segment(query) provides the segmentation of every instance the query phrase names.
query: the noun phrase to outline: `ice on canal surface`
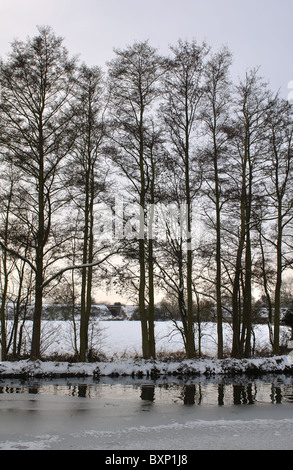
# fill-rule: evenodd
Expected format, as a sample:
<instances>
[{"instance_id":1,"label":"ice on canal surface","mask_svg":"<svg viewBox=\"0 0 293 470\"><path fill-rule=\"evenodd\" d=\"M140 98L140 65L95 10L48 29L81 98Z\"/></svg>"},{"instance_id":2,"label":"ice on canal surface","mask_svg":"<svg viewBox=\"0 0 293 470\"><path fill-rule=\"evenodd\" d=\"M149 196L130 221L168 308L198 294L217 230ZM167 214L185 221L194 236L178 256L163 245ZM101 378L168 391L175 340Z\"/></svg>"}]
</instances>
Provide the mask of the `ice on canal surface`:
<instances>
[{"instance_id":1,"label":"ice on canal surface","mask_svg":"<svg viewBox=\"0 0 293 470\"><path fill-rule=\"evenodd\" d=\"M287 395L283 397L284 389L280 392L278 386L266 388L260 384L236 385L225 386L225 392L222 397L220 384L206 384L172 385L160 387L148 383L139 385L107 384L98 386L82 384L66 386L46 385L41 389L9 387L0 394L0 449L49 449L142 450L240 449L293 449L293 421L292 384L284 384Z\"/></svg>"}]
</instances>

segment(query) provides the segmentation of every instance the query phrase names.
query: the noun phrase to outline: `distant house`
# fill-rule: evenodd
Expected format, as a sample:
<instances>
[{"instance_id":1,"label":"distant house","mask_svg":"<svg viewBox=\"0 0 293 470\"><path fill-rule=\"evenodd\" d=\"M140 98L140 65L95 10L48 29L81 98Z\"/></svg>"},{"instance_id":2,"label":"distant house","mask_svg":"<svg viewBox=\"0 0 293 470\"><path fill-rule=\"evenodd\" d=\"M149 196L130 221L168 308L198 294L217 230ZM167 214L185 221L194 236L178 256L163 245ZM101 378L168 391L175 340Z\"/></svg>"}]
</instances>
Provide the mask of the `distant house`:
<instances>
[{"instance_id":1,"label":"distant house","mask_svg":"<svg viewBox=\"0 0 293 470\"><path fill-rule=\"evenodd\" d=\"M92 316L98 318L102 320L122 320L126 319L126 313L124 307L124 306L119 303L120 304L108 305L101 305L103 304L92 305L91 312Z\"/></svg>"},{"instance_id":2,"label":"distant house","mask_svg":"<svg viewBox=\"0 0 293 470\"><path fill-rule=\"evenodd\" d=\"M125 316L125 311L123 306L122 305L118 305L114 304L116 305L107 305L107 307L113 318L122 318L124 319L126 315Z\"/></svg>"},{"instance_id":3,"label":"distant house","mask_svg":"<svg viewBox=\"0 0 293 470\"><path fill-rule=\"evenodd\" d=\"M109 310L107 306L103 304L93 304L91 307L91 315L92 317L101 318L107 319L110 315L110 314Z\"/></svg>"}]
</instances>

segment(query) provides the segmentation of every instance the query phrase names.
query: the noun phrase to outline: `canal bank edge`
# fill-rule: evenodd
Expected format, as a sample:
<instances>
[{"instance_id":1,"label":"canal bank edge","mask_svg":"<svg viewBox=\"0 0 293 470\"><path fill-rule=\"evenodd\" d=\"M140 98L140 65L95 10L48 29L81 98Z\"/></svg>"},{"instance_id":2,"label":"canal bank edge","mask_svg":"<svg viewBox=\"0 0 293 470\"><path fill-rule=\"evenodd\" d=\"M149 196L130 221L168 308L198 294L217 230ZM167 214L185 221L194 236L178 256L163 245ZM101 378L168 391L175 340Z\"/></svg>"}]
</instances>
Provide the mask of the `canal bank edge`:
<instances>
[{"instance_id":1,"label":"canal bank edge","mask_svg":"<svg viewBox=\"0 0 293 470\"><path fill-rule=\"evenodd\" d=\"M252 359L204 359L184 360L179 362L169 361L162 361L138 359L128 359L111 362L78 363L47 361L38 361L25 360L13 362L7 361L0 362L0 378L44 378L91 377L96 378L108 376L111 377L146 377L155 379L164 376L184 377L226 375L230 376L241 375L248 375L256 377L268 374L284 374L293 375L293 361L291 356L276 356L271 357Z\"/></svg>"}]
</instances>

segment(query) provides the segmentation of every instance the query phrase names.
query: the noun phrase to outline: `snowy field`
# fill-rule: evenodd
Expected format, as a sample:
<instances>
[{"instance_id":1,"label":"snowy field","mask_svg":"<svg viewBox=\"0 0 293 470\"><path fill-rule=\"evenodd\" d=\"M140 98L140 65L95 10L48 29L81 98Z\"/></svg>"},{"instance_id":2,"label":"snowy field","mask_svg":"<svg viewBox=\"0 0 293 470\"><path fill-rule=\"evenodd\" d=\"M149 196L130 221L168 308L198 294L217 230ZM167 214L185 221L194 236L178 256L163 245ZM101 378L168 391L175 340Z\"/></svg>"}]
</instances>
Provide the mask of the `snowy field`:
<instances>
[{"instance_id":1,"label":"snowy field","mask_svg":"<svg viewBox=\"0 0 293 470\"><path fill-rule=\"evenodd\" d=\"M206 323L202 325L201 351L204 357L200 360L185 360L184 345L180 334L174 330L172 322L156 322L155 329L157 357L156 361L146 361L142 359L141 340L141 327L139 321L96 321L91 323L89 338L90 347L94 349L100 361L83 363L70 363L65 358L74 356L74 338L72 322L62 321L43 321L42 334L42 346L41 350L43 361L25 361L11 362L7 361L0 363L0 377L15 376L15 377L68 376L81 375L90 377L95 376L141 376L153 377L163 375L203 375L207 376L219 374L244 373L256 371L263 373L281 373L292 369L293 356L263 357L239 360L229 358L229 347L232 341L232 333L230 325L224 324L224 345L228 354L226 360L217 360L216 323ZM257 325L254 330L254 344L256 351L270 351L268 329L266 325ZM31 326L28 321L26 333L27 337L27 343L30 344ZM288 328L282 327L281 333L284 338L289 335ZM58 361L51 358L55 355L59 357Z\"/></svg>"},{"instance_id":2,"label":"snowy field","mask_svg":"<svg viewBox=\"0 0 293 470\"><path fill-rule=\"evenodd\" d=\"M89 344L97 351L104 354L109 358L114 357L119 357L140 356L142 352L141 349L141 327L139 321L97 321L91 323L89 331ZM74 341L73 326L71 322L59 321L43 321L42 334L42 356L49 356L56 354L74 354ZM156 348L158 353L162 352L166 352L170 353L180 351L184 351L183 341L179 332L175 330L172 322L169 321L165 322L156 322L155 326ZM217 356L217 328L215 323L203 323L201 334L201 346L202 354L206 356L213 357ZM254 328L255 346L255 350L260 351L266 349L270 349L268 329L267 325L256 325ZM224 324L224 347L228 352L232 343L232 330L230 324ZM283 337L289 336L289 329L285 327L281 327L281 342ZM28 345L30 342L29 338L31 324L27 321ZM198 336L196 331L195 340L197 350L198 348Z\"/></svg>"}]
</instances>

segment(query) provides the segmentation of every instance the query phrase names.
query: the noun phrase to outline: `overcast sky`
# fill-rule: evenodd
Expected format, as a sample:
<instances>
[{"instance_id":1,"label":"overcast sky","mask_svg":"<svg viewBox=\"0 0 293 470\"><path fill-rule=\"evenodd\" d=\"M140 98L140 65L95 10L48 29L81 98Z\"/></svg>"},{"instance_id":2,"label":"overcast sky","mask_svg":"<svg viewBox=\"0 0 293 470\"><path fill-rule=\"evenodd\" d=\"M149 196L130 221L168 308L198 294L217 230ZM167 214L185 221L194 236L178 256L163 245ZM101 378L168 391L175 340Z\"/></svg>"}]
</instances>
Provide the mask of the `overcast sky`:
<instances>
[{"instance_id":1,"label":"overcast sky","mask_svg":"<svg viewBox=\"0 0 293 470\"><path fill-rule=\"evenodd\" d=\"M15 38L24 39L37 33L36 25L51 25L56 34L64 37L66 46L72 54L80 54L80 59L90 65L99 65L105 68L105 62L113 58L113 47L122 48L136 40L148 39L153 46L158 47L161 53L167 53L169 44L175 44L179 38L188 40L195 39L200 42L206 40L215 50L223 44L228 45L234 56L233 78L242 77L248 67L261 66L261 75L269 81L273 90L281 89L282 96L286 97L289 91L287 87L289 81L293 80L293 0L123 0L0 0L0 55L3 59L10 48L10 44Z\"/></svg>"}]
</instances>

